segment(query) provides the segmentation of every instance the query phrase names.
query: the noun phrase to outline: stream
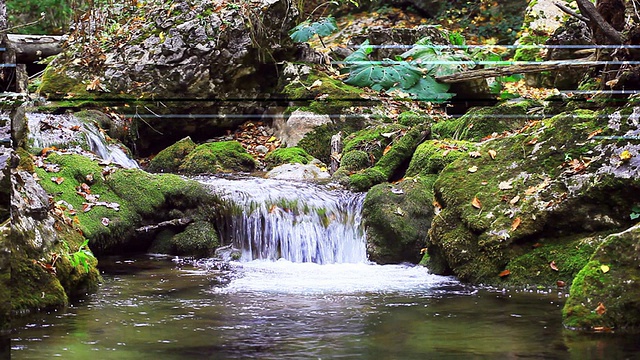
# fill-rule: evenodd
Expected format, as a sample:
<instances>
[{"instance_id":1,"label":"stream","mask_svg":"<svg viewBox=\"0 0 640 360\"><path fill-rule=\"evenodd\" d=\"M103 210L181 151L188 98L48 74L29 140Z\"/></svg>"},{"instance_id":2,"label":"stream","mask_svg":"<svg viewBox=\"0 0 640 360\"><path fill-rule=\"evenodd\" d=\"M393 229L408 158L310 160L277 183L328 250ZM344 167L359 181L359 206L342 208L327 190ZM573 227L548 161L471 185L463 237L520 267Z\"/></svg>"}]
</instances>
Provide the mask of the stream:
<instances>
[{"instance_id":1,"label":"stream","mask_svg":"<svg viewBox=\"0 0 640 360\"><path fill-rule=\"evenodd\" d=\"M552 289L499 289L467 286L450 277L433 275L424 267L409 265L377 265L366 261L366 236L360 214L364 197L331 186L251 178L199 178L223 198L229 211L219 221L222 243L238 249L240 255L234 261L222 262L217 259L188 260L154 254L100 259L99 266L105 281L98 291L63 311L34 315L16 320L12 340L12 359L48 359L53 356L68 359L247 359L461 359L623 359L640 358L640 346L636 337L613 334L580 334L562 329L561 310L566 294Z\"/></svg>"}]
</instances>

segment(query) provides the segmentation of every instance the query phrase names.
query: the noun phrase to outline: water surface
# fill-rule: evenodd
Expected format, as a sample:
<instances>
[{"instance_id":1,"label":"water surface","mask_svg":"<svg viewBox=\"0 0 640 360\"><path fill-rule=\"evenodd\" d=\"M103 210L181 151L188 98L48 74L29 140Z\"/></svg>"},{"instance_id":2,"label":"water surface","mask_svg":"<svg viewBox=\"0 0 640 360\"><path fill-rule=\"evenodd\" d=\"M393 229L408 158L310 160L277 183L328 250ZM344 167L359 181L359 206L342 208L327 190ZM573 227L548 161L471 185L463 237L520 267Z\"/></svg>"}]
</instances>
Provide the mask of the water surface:
<instances>
[{"instance_id":1,"label":"water surface","mask_svg":"<svg viewBox=\"0 0 640 360\"><path fill-rule=\"evenodd\" d=\"M507 292L467 287L450 278L431 275L424 268L359 264L319 264L258 261L235 265L231 273L217 270L204 261L195 266L162 258L148 256L134 259L104 259L100 261L105 281L98 293L65 311L23 319L12 339L12 359L48 359L55 356L70 359L284 359L522 359L639 359L640 346L634 337L606 334L585 336L561 330L560 313L564 295L553 292Z\"/></svg>"}]
</instances>

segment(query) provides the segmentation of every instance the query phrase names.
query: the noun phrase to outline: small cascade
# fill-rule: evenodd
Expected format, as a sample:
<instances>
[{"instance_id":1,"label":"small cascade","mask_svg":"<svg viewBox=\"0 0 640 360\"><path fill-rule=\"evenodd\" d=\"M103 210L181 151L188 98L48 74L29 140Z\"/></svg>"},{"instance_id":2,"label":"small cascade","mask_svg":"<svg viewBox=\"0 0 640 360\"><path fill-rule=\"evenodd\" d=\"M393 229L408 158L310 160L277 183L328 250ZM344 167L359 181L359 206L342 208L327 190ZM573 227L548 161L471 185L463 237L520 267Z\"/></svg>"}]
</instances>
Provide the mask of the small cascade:
<instances>
[{"instance_id":1,"label":"small cascade","mask_svg":"<svg viewBox=\"0 0 640 360\"><path fill-rule=\"evenodd\" d=\"M281 258L293 262L311 262L319 264L340 263L366 263L366 239L361 214L364 195L317 184L268 179L252 178L236 180L220 178L207 178L199 180L210 186L212 190L220 196L227 208L219 222L223 244L232 244L242 251L242 261L249 261L259 259L276 260Z\"/></svg>"},{"instance_id":2,"label":"small cascade","mask_svg":"<svg viewBox=\"0 0 640 360\"><path fill-rule=\"evenodd\" d=\"M34 148L45 148L54 146L61 148L70 148L79 147L90 151L102 159L110 161L126 168L139 168L138 164L126 154L126 152L116 144L109 144L104 135L96 125L92 123L82 121L75 116L70 114L57 115L51 114L28 113L29 138Z\"/></svg>"}]
</instances>

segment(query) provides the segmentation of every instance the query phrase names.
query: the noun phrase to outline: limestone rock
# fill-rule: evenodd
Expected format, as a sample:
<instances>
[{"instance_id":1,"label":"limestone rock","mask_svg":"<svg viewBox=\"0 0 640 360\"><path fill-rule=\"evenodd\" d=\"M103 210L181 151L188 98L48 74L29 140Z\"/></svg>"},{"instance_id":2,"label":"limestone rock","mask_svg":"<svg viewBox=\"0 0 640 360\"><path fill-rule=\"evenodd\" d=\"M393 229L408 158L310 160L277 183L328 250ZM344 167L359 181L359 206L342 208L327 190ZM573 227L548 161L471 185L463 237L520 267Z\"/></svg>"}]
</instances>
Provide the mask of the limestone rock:
<instances>
[{"instance_id":1,"label":"limestone rock","mask_svg":"<svg viewBox=\"0 0 640 360\"><path fill-rule=\"evenodd\" d=\"M276 136L289 147L293 147L297 145L300 140L307 134L315 129L315 128L325 124L330 124L332 121L328 114L317 114L312 112L300 110L295 110L286 121L284 124L276 125Z\"/></svg>"},{"instance_id":2,"label":"limestone rock","mask_svg":"<svg viewBox=\"0 0 640 360\"><path fill-rule=\"evenodd\" d=\"M298 180L319 180L328 179L330 176L327 171L322 171L318 166L311 164L284 164L274 168L266 174L267 178L277 179Z\"/></svg>"}]
</instances>

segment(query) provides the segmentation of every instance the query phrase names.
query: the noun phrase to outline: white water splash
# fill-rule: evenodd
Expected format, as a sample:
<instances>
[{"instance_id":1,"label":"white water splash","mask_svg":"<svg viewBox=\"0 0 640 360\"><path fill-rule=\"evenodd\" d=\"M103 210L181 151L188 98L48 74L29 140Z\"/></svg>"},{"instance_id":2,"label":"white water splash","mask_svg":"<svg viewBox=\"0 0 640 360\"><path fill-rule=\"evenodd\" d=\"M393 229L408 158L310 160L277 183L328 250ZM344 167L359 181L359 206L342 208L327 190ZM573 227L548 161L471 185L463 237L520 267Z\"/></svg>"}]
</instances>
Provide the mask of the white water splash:
<instances>
[{"instance_id":1,"label":"white water splash","mask_svg":"<svg viewBox=\"0 0 640 360\"><path fill-rule=\"evenodd\" d=\"M250 261L256 259L276 260L281 258L294 262L311 262L320 264L343 263L366 263L366 240L361 214L364 195L313 183L254 178L235 180L216 178L205 178L200 181L211 186L213 190L229 203L229 214L219 222L223 243L231 243L242 251L242 261Z\"/></svg>"}]
</instances>

